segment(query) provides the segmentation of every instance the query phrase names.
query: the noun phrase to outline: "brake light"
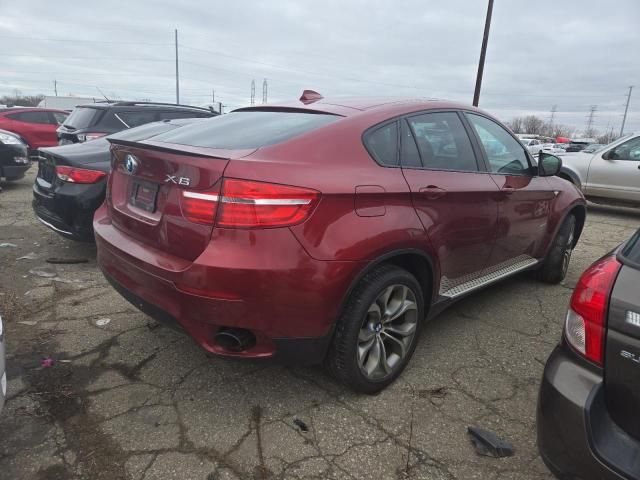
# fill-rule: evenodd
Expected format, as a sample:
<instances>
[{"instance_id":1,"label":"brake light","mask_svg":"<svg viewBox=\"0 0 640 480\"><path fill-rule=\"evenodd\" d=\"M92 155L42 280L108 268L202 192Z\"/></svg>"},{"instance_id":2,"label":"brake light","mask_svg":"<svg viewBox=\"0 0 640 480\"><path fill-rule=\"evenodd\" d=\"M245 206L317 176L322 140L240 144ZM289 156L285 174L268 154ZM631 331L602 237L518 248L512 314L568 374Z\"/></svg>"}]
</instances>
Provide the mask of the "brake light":
<instances>
[{"instance_id":1,"label":"brake light","mask_svg":"<svg viewBox=\"0 0 640 480\"><path fill-rule=\"evenodd\" d=\"M210 192L204 193L188 191L182 191L181 207L183 216L188 220L195 223L207 225L213 225L219 201L219 194Z\"/></svg>"},{"instance_id":2,"label":"brake light","mask_svg":"<svg viewBox=\"0 0 640 480\"><path fill-rule=\"evenodd\" d=\"M286 226L296 224L304 220L315 206L320 195L317 191L304 188L235 179L225 179L223 183L223 195L221 199L221 207L216 224L225 227L249 228Z\"/></svg>"},{"instance_id":3,"label":"brake light","mask_svg":"<svg viewBox=\"0 0 640 480\"><path fill-rule=\"evenodd\" d=\"M105 172L71 167L67 166L56 166L55 170L57 178L63 181L73 183L88 184L95 183L108 175Z\"/></svg>"},{"instance_id":4,"label":"brake light","mask_svg":"<svg viewBox=\"0 0 640 480\"><path fill-rule=\"evenodd\" d=\"M605 331L609 300L614 283L621 266L614 256L608 256L591 265L582 275L577 284L572 295L565 323L565 337L568 342L575 350L588 359L601 366L603 362Z\"/></svg>"},{"instance_id":5,"label":"brake light","mask_svg":"<svg viewBox=\"0 0 640 480\"><path fill-rule=\"evenodd\" d=\"M301 222L308 217L320 198L320 193L314 190L298 187L236 179L224 179L220 193L182 191L182 198L183 215L192 222L213 225L215 220L215 225L227 228L268 228L294 225Z\"/></svg>"}]
</instances>

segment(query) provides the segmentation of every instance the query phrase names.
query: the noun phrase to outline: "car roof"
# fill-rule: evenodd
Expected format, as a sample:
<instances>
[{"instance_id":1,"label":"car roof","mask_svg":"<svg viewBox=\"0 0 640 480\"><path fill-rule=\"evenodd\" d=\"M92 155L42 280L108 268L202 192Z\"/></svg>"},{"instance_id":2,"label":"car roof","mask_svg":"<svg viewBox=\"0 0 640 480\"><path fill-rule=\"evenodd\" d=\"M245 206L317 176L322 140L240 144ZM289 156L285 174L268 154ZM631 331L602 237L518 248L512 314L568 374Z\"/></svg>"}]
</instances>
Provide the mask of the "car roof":
<instances>
[{"instance_id":1,"label":"car roof","mask_svg":"<svg viewBox=\"0 0 640 480\"><path fill-rule=\"evenodd\" d=\"M23 111L33 111L37 112L39 111L52 112L56 112L60 113L69 114L67 111L59 109L48 108L38 107L10 107L6 108L0 109L0 114L20 112Z\"/></svg>"},{"instance_id":2,"label":"car roof","mask_svg":"<svg viewBox=\"0 0 640 480\"><path fill-rule=\"evenodd\" d=\"M117 102L98 102L94 103L77 105L77 108L111 109L125 109L130 110L134 108L173 110L187 110L205 113L218 114L209 109L195 106L175 104L150 102L119 101Z\"/></svg>"},{"instance_id":3,"label":"car roof","mask_svg":"<svg viewBox=\"0 0 640 480\"><path fill-rule=\"evenodd\" d=\"M313 101L306 101L299 100L295 101L252 106L240 108L233 111L283 110L289 110L313 113L325 113L344 116L353 116L368 112L379 114L399 115L418 111L434 109L461 109L481 111L477 108L464 104L440 99L418 98L378 97L337 97L335 98L323 98Z\"/></svg>"}]
</instances>

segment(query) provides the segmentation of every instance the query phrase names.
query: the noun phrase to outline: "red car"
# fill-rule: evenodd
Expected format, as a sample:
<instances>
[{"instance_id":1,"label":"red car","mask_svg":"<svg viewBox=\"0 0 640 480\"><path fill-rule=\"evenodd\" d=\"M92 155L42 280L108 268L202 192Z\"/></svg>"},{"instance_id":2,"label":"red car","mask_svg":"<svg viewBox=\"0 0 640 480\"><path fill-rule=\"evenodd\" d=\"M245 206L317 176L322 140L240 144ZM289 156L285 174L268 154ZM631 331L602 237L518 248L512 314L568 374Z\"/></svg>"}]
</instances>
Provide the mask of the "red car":
<instances>
[{"instance_id":1,"label":"red car","mask_svg":"<svg viewBox=\"0 0 640 480\"><path fill-rule=\"evenodd\" d=\"M62 110L40 108L22 107L13 107L0 110L0 128L17 134L23 139L30 149L34 150L41 147L57 146L58 142L56 130L65 120L70 113Z\"/></svg>"},{"instance_id":2,"label":"red car","mask_svg":"<svg viewBox=\"0 0 640 480\"><path fill-rule=\"evenodd\" d=\"M317 93L305 92L299 103L249 107L140 142L112 141L112 168L104 205L95 213L94 224L99 266L112 285L139 309L160 320L184 329L205 349L216 354L240 357L275 357L293 364L325 362L336 377L356 391L371 393L384 388L398 376L412 356L423 322L462 296L520 271L533 270L544 282L562 281L585 220L585 199L573 185L557 177L561 159L542 153L539 166L515 136L498 121L478 109L443 101L323 100Z\"/></svg>"}]
</instances>

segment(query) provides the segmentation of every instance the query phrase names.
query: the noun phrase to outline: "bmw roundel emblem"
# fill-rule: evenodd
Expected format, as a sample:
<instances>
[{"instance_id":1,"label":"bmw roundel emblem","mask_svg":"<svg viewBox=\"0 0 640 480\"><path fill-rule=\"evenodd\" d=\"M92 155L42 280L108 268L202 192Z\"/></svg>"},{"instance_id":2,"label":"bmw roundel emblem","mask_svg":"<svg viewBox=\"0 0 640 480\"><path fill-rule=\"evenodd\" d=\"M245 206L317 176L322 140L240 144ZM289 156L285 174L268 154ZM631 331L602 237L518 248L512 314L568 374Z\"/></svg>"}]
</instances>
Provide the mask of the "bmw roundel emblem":
<instances>
[{"instance_id":1,"label":"bmw roundel emblem","mask_svg":"<svg viewBox=\"0 0 640 480\"><path fill-rule=\"evenodd\" d=\"M128 154L125 159L124 165L128 173L133 174L136 172L139 166L139 162L137 158L134 156L130 154Z\"/></svg>"}]
</instances>

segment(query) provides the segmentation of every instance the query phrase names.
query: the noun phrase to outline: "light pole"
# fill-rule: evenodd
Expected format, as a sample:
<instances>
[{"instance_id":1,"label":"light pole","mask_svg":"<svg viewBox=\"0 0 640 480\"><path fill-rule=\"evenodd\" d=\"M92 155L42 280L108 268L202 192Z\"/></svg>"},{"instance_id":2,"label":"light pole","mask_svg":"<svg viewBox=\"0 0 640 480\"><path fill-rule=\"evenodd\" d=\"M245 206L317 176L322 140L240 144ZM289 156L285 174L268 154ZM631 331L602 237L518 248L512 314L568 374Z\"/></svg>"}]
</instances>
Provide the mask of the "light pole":
<instances>
[{"instance_id":1,"label":"light pole","mask_svg":"<svg viewBox=\"0 0 640 480\"><path fill-rule=\"evenodd\" d=\"M478 106L481 87L483 76L484 66L487 46L492 14L494 0L489 0L488 5L485 23L483 39L477 73L474 95L473 102L473 106Z\"/></svg>"}]
</instances>

